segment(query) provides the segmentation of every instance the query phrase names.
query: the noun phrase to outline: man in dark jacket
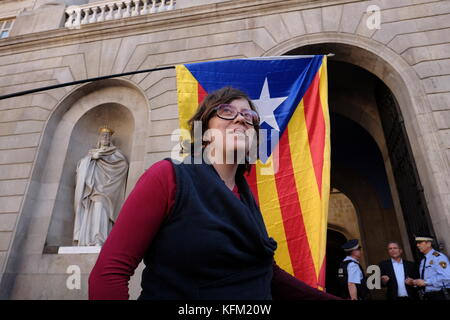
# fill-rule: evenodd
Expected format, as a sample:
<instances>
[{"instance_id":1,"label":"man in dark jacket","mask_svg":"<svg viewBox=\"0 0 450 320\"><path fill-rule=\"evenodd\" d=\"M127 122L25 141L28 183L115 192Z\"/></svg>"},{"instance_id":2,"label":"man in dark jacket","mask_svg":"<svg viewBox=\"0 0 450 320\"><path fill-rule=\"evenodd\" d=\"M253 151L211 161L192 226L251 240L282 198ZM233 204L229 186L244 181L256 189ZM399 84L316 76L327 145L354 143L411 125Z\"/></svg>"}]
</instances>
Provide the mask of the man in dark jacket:
<instances>
[{"instance_id":1,"label":"man in dark jacket","mask_svg":"<svg viewBox=\"0 0 450 320\"><path fill-rule=\"evenodd\" d=\"M418 275L418 269L415 263L402 259L402 249L399 243L393 241L388 243L387 249L391 259L380 262L379 265L381 272L381 279L382 285L387 287L387 300L414 300L418 299L417 291L413 284L413 279L416 279Z\"/></svg>"}]
</instances>

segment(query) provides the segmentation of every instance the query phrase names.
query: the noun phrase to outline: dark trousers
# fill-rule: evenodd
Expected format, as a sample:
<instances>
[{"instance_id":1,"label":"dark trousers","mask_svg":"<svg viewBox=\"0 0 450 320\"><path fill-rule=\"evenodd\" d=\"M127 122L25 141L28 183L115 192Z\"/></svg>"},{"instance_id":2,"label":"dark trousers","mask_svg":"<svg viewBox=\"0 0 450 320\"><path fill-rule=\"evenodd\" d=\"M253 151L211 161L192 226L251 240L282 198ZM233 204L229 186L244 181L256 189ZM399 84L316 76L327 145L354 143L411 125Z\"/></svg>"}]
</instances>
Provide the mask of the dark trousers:
<instances>
[{"instance_id":1,"label":"dark trousers","mask_svg":"<svg viewBox=\"0 0 450 320\"><path fill-rule=\"evenodd\" d=\"M404 297L397 297L393 300L408 300L406 301L411 300L413 300L409 297L408 296Z\"/></svg>"},{"instance_id":2,"label":"dark trousers","mask_svg":"<svg viewBox=\"0 0 450 320\"><path fill-rule=\"evenodd\" d=\"M446 289L447 293L446 295L442 290L430 292L426 292L425 295L424 294L426 300L450 300L450 289Z\"/></svg>"}]
</instances>

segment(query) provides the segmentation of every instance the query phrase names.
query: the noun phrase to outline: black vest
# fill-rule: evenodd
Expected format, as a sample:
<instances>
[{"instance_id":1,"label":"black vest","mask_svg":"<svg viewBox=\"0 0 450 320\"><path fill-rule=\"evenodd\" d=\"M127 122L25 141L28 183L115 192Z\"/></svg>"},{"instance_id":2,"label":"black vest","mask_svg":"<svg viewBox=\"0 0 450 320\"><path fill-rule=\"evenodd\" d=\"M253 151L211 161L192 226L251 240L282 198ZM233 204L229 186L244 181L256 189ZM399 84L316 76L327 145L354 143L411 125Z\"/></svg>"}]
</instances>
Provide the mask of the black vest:
<instances>
[{"instance_id":1,"label":"black vest","mask_svg":"<svg viewBox=\"0 0 450 320\"><path fill-rule=\"evenodd\" d=\"M144 257L145 268L142 275L142 292L139 299L271 299L272 263L276 242L268 236L262 217L244 177L241 173L236 175L236 181L241 197L240 201L220 178L213 166L206 164L178 164L174 162L176 181L176 199L172 211L159 230Z\"/></svg>"},{"instance_id":2,"label":"black vest","mask_svg":"<svg viewBox=\"0 0 450 320\"><path fill-rule=\"evenodd\" d=\"M357 291L357 298L360 300L370 300L370 293L367 287L367 279L363 270L360 264L352 260L346 260L341 262L339 268L338 272L339 286L340 284L339 292L339 296L344 299L350 299L350 294L348 288L348 266L351 262L357 264L362 273L363 277L360 284L355 284Z\"/></svg>"}]
</instances>

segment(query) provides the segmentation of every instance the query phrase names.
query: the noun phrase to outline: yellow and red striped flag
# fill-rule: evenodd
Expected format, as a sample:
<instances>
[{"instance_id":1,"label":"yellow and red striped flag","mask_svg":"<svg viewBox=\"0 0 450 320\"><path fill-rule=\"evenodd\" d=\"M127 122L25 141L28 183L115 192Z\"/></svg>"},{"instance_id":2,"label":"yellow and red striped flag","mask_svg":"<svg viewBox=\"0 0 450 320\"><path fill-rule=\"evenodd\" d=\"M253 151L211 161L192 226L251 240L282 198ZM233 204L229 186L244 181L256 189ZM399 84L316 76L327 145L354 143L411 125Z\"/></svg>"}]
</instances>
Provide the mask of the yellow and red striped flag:
<instances>
[{"instance_id":1,"label":"yellow and red striped flag","mask_svg":"<svg viewBox=\"0 0 450 320\"><path fill-rule=\"evenodd\" d=\"M265 130L267 139L262 144L264 152L259 152L259 158L247 179L259 204L269 235L277 241L278 245L275 256L278 265L288 272L312 286L321 289L325 288L325 258L328 206L330 187L330 131L327 92L327 57L322 55L313 56L290 56L226 60L180 65L176 66L177 88L180 124L181 129L187 129L187 122L192 116L207 93L229 85L247 93L257 107L261 118L261 129Z\"/></svg>"}]
</instances>

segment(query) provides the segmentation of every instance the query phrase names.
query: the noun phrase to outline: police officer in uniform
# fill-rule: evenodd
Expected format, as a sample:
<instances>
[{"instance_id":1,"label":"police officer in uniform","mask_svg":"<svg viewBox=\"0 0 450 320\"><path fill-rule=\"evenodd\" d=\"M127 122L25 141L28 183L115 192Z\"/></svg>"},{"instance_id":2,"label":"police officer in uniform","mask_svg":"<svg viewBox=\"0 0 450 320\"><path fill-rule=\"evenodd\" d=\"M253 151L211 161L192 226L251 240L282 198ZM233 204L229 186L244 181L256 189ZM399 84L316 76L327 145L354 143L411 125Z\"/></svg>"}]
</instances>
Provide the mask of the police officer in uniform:
<instances>
[{"instance_id":1,"label":"police officer in uniform","mask_svg":"<svg viewBox=\"0 0 450 320\"><path fill-rule=\"evenodd\" d=\"M342 248L347 254L346 258L341 262L338 274L340 285L340 296L345 299L358 300L365 300L369 299L369 291L366 284L366 278L362 268L359 263L359 260L361 256L361 247L357 239L353 239L346 242L342 247Z\"/></svg>"},{"instance_id":2,"label":"police officer in uniform","mask_svg":"<svg viewBox=\"0 0 450 320\"><path fill-rule=\"evenodd\" d=\"M416 279L413 281L414 285L420 288L421 296L427 300L450 300L450 276L449 259L442 253L437 251L432 248L432 243L434 239L430 236L426 235L427 236L422 235L415 238L419 251L424 254L424 258L421 261L419 269L420 279Z\"/></svg>"}]
</instances>

